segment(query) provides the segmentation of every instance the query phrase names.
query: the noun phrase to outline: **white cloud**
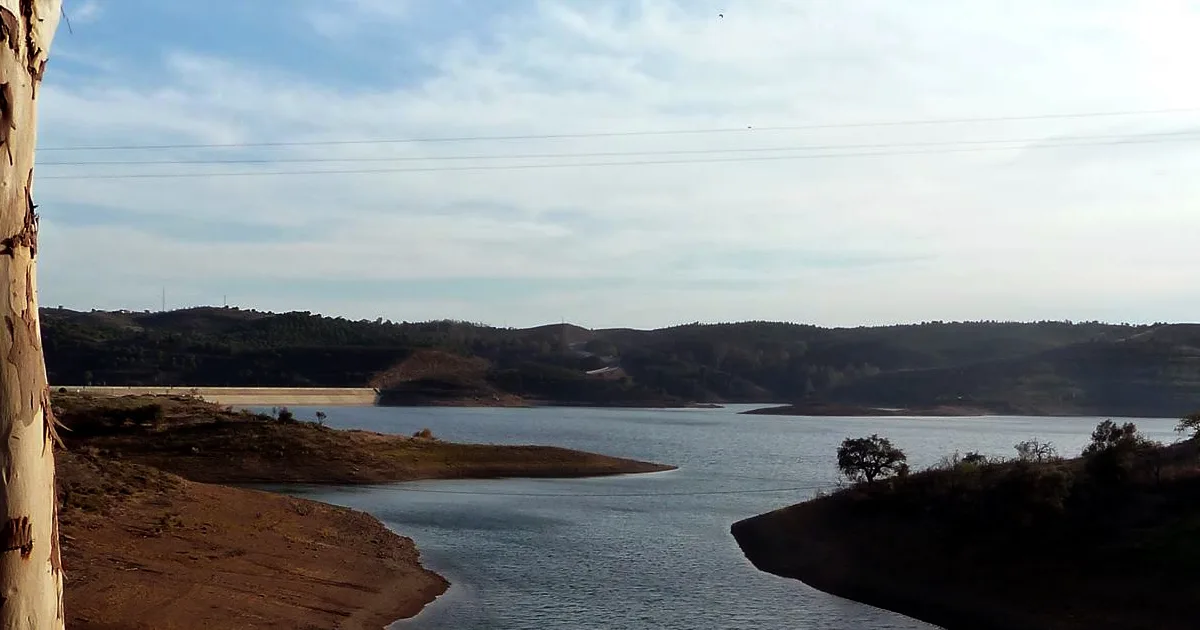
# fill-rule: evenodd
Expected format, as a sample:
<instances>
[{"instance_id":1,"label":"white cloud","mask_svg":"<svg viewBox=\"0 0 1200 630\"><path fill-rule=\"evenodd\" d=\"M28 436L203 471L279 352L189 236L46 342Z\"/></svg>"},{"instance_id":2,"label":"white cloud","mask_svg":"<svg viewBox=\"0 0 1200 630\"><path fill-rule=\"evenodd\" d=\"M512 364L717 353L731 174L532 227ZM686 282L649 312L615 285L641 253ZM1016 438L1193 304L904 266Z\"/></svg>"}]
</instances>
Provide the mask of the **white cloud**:
<instances>
[{"instance_id":1,"label":"white cloud","mask_svg":"<svg viewBox=\"0 0 1200 630\"><path fill-rule=\"evenodd\" d=\"M81 24L89 23L97 21L102 15L105 9L99 0L82 0L81 2L75 3L69 3L65 8L65 12L71 22Z\"/></svg>"},{"instance_id":2,"label":"white cloud","mask_svg":"<svg viewBox=\"0 0 1200 630\"><path fill-rule=\"evenodd\" d=\"M548 278L628 278L629 288L583 289L500 303L474 299L425 301L462 312L423 315L542 322L570 310L595 325L773 317L833 323L966 317L1165 319L1187 317L1200 303L1181 270L1200 267L1200 255L1184 235L1200 233L1200 183L1191 175L1200 164L1187 142L1156 144L597 168L155 180L39 180L39 197L52 221L46 231L44 292L88 267L98 283L151 282L163 275L279 279ZM397 75L391 83L336 88L304 68L265 67L213 54L164 52L165 76L157 85L121 83L119 71L74 84L48 84L42 106L44 133L57 145L509 135L771 126L1191 107L1200 105L1189 61L1200 56L1200 14L1186 3L1002 2L728 2L720 19L713 3L649 1L516 4L486 29L465 30L450 40L399 42L380 59L406 54L429 62L428 76ZM876 144L1135 133L1196 127L1200 115L1171 115L717 134L271 148L251 151L133 153L137 157L419 158L488 154L621 152ZM174 216L316 230L320 235L289 243L180 243L135 226L81 227L53 213L67 204L86 204L159 219ZM414 5L380 0L345 0L303 17L336 39L372 22L409 19ZM140 172L420 167L427 162L121 167ZM288 307L373 313L414 303L366 295L324 307L297 302ZM768 285L754 292L696 288L662 291L635 284L753 279ZM911 262L838 266L837 258L868 255ZM44 166L41 177L100 169ZM120 259L104 256L113 242L123 243ZM43 163L67 156L44 151ZM758 263L729 264L741 255Z\"/></svg>"},{"instance_id":3,"label":"white cloud","mask_svg":"<svg viewBox=\"0 0 1200 630\"><path fill-rule=\"evenodd\" d=\"M364 27L376 25L382 21L393 23L409 17L412 8L410 0L316 0L302 10L302 16L309 26L320 35L334 40L352 37Z\"/></svg>"}]
</instances>

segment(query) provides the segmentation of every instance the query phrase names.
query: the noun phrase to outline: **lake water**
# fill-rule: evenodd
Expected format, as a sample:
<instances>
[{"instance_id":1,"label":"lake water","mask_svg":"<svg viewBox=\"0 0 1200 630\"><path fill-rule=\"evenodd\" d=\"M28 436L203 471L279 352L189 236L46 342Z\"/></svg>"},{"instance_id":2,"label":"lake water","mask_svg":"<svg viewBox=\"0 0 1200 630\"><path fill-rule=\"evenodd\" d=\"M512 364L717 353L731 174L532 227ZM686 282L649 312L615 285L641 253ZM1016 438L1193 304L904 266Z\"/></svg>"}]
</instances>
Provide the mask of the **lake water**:
<instances>
[{"instance_id":1,"label":"lake water","mask_svg":"<svg viewBox=\"0 0 1200 630\"><path fill-rule=\"evenodd\" d=\"M934 628L902 616L820 593L798 582L760 573L744 558L728 530L735 521L806 499L836 483L835 450L844 437L880 433L905 450L914 469L931 464L954 450L1009 456L1014 443L1032 437L1053 441L1065 455L1079 453L1099 418L814 418L735 415L747 406L713 410L325 408L330 426L407 434L426 427L445 440L488 443L556 445L680 466L679 471L582 480L439 481L352 488L298 487L295 494L368 512L417 543L426 565L453 582L449 591L414 619L395 623L394 629L620 629L909 630ZM1138 420L1138 426L1155 439L1175 441L1174 420ZM301 418L313 418L314 408L292 408Z\"/></svg>"}]
</instances>

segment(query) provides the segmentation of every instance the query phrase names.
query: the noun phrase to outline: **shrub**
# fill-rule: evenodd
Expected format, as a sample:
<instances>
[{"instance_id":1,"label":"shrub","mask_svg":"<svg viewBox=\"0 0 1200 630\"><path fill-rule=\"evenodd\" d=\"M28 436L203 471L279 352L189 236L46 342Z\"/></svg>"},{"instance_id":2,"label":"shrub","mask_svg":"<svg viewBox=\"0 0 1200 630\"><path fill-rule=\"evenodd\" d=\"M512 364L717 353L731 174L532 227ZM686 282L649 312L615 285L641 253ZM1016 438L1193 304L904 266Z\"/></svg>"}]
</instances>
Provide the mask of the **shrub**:
<instances>
[{"instance_id":1,"label":"shrub","mask_svg":"<svg viewBox=\"0 0 1200 630\"><path fill-rule=\"evenodd\" d=\"M1019 461L1035 463L1043 463L1055 461L1060 459L1058 452L1052 443L1048 442L1043 442L1036 439L1030 439L1014 445L1014 448L1017 452Z\"/></svg>"},{"instance_id":2,"label":"shrub","mask_svg":"<svg viewBox=\"0 0 1200 630\"><path fill-rule=\"evenodd\" d=\"M976 451L970 451L962 456L961 461L962 463L974 465L981 465L989 463L990 461L988 457Z\"/></svg>"},{"instance_id":3,"label":"shrub","mask_svg":"<svg viewBox=\"0 0 1200 630\"><path fill-rule=\"evenodd\" d=\"M1161 484L1163 468L1169 463L1164 444L1159 442L1146 439L1140 439L1137 444L1134 453L1134 461L1135 467L1145 473L1147 477L1152 478L1156 486Z\"/></svg>"},{"instance_id":4,"label":"shrub","mask_svg":"<svg viewBox=\"0 0 1200 630\"><path fill-rule=\"evenodd\" d=\"M865 438L846 438L837 450L838 467L842 474L851 481L872 483L877 479L906 474L908 470L906 454L895 446L886 438L874 434Z\"/></svg>"},{"instance_id":5,"label":"shrub","mask_svg":"<svg viewBox=\"0 0 1200 630\"><path fill-rule=\"evenodd\" d=\"M295 422L296 420L294 413L290 411L287 407L281 407L277 413L276 418L279 422L290 423Z\"/></svg>"},{"instance_id":6,"label":"shrub","mask_svg":"<svg viewBox=\"0 0 1200 630\"><path fill-rule=\"evenodd\" d=\"M1200 411L1188 415L1181 418L1175 430L1181 433L1190 432L1192 440L1200 437Z\"/></svg>"},{"instance_id":7,"label":"shrub","mask_svg":"<svg viewBox=\"0 0 1200 630\"><path fill-rule=\"evenodd\" d=\"M1118 425L1111 420L1106 420L1097 425L1092 434L1090 443L1082 453L1086 456L1106 451L1130 447L1138 438L1138 430L1135 424L1131 422L1127 422L1122 425Z\"/></svg>"},{"instance_id":8,"label":"shrub","mask_svg":"<svg viewBox=\"0 0 1200 630\"><path fill-rule=\"evenodd\" d=\"M1102 486L1113 486L1122 484L1129 479L1135 466L1142 462L1151 462L1150 456L1158 450L1158 445L1139 434L1136 425L1130 422L1118 425L1111 420L1106 420L1097 425L1092 434L1092 442L1084 449L1085 469L1091 478ZM1156 478L1161 472L1161 463L1157 466L1150 466Z\"/></svg>"},{"instance_id":9,"label":"shrub","mask_svg":"<svg viewBox=\"0 0 1200 630\"><path fill-rule=\"evenodd\" d=\"M151 403L129 409L127 413L127 418L135 424L142 425L148 425L156 428L161 425L165 417L165 409L160 403Z\"/></svg>"},{"instance_id":10,"label":"shrub","mask_svg":"<svg viewBox=\"0 0 1200 630\"><path fill-rule=\"evenodd\" d=\"M431 429L427 428L423 428L423 429L414 433L413 436L414 438L423 439L433 439L434 437Z\"/></svg>"},{"instance_id":11,"label":"shrub","mask_svg":"<svg viewBox=\"0 0 1200 630\"><path fill-rule=\"evenodd\" d=\"M83 430L81 434L98 433L110 433L123 432L131 430L135 431L143 427L156 428L160 427L165 418L165 409L160 403L150 403L124 408L116 408L104 409L96 412L94 424L100 425L91 427L99 431L93 431Z\"/></svg>"},{"instance_id":12,"label":"shrub","mask_svg":"<svg viewBox=\"0 0 1200 630\"><path fill-rule=\"evenodd\" d=\"M958 468L962 462L962 455L956 450L953 454L942 456L936 463L930 467L930 470L952 470Z\"/></svg>"},{"instance_id":13,"label":"shrub","mask_svg":"<svg viewBox=\"0 0 1200 630\"><path fill-rule=\"evenodd\" d=\"M1022 461L1007 470L1004 476L996 485L996 497L1000 504L993 514L999 517L1010 517L1017 525L1028 526L1038 521L1061 514L1074 484L1074 477L1067 468L1057 465L1036 465L1030 462Z\"/></svg>"},{"instance_id":14,"label":"shrub","mask_svg":"<svg viewBox=\"0 0 1200 630\"><path fill-rule=\"evenodd\" d=\"M964 454L955 451L953 454L942 457L936 464L931 467L931 470L958 471L969 468L976 468L986 464L991 463L991 459L984 455L976 451L970 451Z\"/></svg>"}]
</instances>

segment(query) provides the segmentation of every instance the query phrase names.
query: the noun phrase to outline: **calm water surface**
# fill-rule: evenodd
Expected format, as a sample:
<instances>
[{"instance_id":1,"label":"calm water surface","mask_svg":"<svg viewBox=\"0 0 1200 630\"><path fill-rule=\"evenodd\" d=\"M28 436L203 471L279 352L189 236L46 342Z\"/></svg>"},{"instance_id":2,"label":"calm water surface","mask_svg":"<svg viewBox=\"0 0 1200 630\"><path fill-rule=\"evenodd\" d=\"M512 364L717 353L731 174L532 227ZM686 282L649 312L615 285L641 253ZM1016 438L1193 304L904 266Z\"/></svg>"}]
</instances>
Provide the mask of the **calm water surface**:
<instances>
[{"instance_id":1,"label":"calm water surface","mask_svg":"<svg viewBox=\"0 0 1200 630\"><path fill-rule=\"evenodd\" d=\"M1051 440L1065 453L1079 452L1098 419L1020 418L799 418L735 415L746 407L709 410L326 408L331 426L408 434L425 427L446 440L490 443L555 445L677 465L679 471L587 480L440 481L353 488L299 487L296 494L369 512L417 543L426 565L452 581L451 590L414 619L396 623L394 629L525 629L556 630L596 628L685 630L751 628L770 630L915 630L934 626L817 592L800 583L758 572L745 560L728 530L734 521L800 501L837 482L833 455L842 438L877 433L886 436L907 452L914 468L930 464L954 450L1011 456L1013 443L1032 437ZM1139 427L1157 439L1174 441L1173 420L1137 420ZM292 408L299 416L312 418L315 408Z\"/></svg>"}]
</instances>

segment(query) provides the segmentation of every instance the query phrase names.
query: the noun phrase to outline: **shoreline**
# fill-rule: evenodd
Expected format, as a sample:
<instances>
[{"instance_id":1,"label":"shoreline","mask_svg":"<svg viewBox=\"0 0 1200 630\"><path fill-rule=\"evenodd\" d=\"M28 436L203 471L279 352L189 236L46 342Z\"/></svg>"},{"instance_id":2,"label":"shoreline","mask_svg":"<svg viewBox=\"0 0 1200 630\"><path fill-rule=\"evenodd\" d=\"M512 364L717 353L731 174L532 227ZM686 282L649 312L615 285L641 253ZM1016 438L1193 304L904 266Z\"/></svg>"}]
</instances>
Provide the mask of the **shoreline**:
<instances>
[{"instance_id":1,"label":"shoreline","mask_svg":"<svg viewBox=\"0 0 1200 630\"><path fill-rule=\"evenodd\" d=\"M416 615L449 588L446 579L424 566L413 540L391 530L371 514L273 492L193 482L146 467L70 453L61 454L63 508L60 512L64 566L70 577L65 584L67 627L88 630L173 628L187 630L214 627L241 628L333 628L374 630Z\"/></svg>"},{"instance_id":2,"label":"shoreline","mask_svg":"<svg viewBox=\"0 0 1200 630\"><path fill-rule=\"evenodd\" d=\"M451 397L423 396L419 393L411 395L406 402L388 402L386 391L375 388L298 387L213 387L179 386L89 386L51 385L51 391L110 397L133 396L170 396L197 397L205 402L226 406L250 406L255 407L278 406L310 407L367 406L406 408L576 408L622 409L712 409L723 408L724 404L692 402L619 401L606 404L586 401L555 401L514 396L494 397L478 396L468 397Z\"/></svg>"},{"instance_id":3,"label":"shoreline","mask_svg":"<svg viewBox=\"0 0 1200 630\"><path fill-rule=\"evenodd\" d=\"M1069 418L1151 419L1172 418L1176 416L1150 413L1129 414L1128 410L1120 413L1102 412L1094 410L1060 411L1003 410L980 407L946 405L942 406L909 408L891 408L849 404L824 404L798 405L776 404L741 412L737 415L809 417L855 417L878 418L883 417L906 418L977 418L1000 417Z\"/></svg>"},{"instance_id":4,"label":"shoreline","mask_svg":"<svg viewBox=\"0 0 1200 630\"><path fill-rule=\"evenodd\" d=\"M1199 437L1178 443L1154 446L1121 465L1128 475L1116 480L1094 468L1096 460L1087 457L1039 462L1013 460L935 468L898 479L857 486L735 522L729 529L747 560L758 570L798 581L826 593L895 612L951 630L1186 630L1196 627L1193 603L1200 597L1195 540L1200 517Z\"/></svg>"},{"instance_id":5,"label":"shoreline","mask_svg":"<svg viewBox=\"0 0 1200 630\"><path fill-rule=\"evenodd\" d=\"M903 586L864 569L872 564L850 535L826 525L821 514L822 500L818 499L783 508L738 521L731 525L730 531L746 559L759 571L796 581L824 593L896 613L943 628L982 630L1032 630L1027 626L1000 618L997 614L979 613L956 601L943 602L911 593Z\"/></svg>"},{"instance_id":6,"label":"shoreline","mask_svg":"<svg viewBox=\"0 0 1200 630\"><path fill-rule=\"evenodd\" d=\"M993 410L979 407L941 405L930 407L902 408L875 407L866 405L831 403L810 403L808 404L787 404L771 406L741 412L739 415L766 415L822 417L981 417L1003 415Z\"/></svg>"},{"instance_id":7,"label":"shoreline","mask_svg":"<svg viewBox=\"0 0 1200 630\"><path fill-rule=\"evenodd\" d=\"M317 423L236 411L190 397L81 395L68 392L51 395L55 413L70 430L64 432L66 450L58 449L64 558L67 572L68 627L86 630L240 628L379 628L417 614L449 588L447 580L424 566L414 543L370 514L295 497L258 486L357 486L429 479L572 478L671 471L677 467L556 447L444 443L421 430L414 436L334 429Z\"/></svg>"},{"instance_id":8,"label":"shoreline","mask_svg":"<svg viewBox=\"0 0 1200 630\"><path fill-rule=\"evenodd\" d=\"M52 385L50 391L110 397L131 396L173 396L198 397L203 401L225 406L375 406L378 400L378 391L372 388L282 387L204 387L182 386L68 386Z\"/></svg>"}]
</instances>

